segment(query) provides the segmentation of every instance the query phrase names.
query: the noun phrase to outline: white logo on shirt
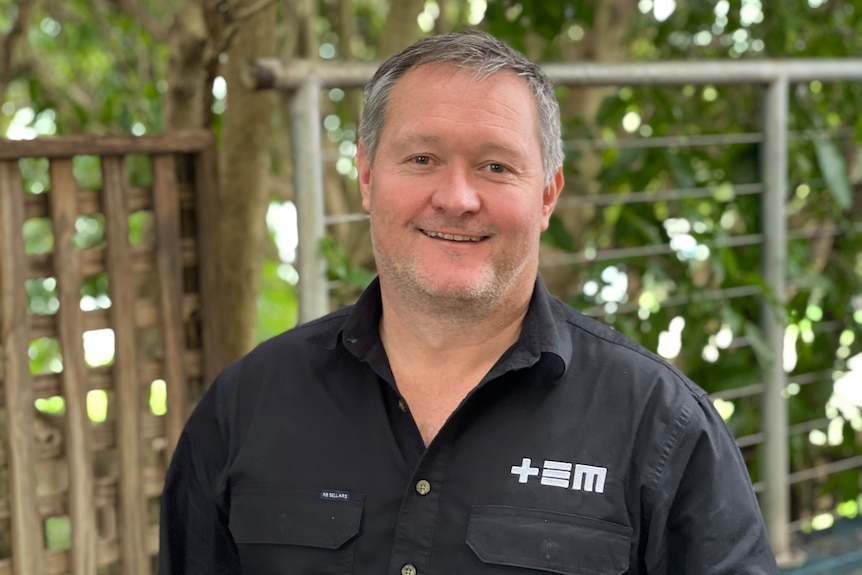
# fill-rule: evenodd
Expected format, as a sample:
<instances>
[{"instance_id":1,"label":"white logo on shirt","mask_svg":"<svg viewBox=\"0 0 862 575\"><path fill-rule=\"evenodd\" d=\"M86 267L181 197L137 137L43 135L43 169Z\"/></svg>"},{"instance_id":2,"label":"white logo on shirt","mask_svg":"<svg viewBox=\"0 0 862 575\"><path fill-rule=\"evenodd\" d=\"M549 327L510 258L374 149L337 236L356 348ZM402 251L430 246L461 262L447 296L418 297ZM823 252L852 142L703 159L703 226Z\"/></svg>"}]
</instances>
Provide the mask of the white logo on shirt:
<instances>
[{"instance_id":1,"label":"white logo on shirt","mask_svg":"<svg viewBox=\"0 0 862 575\"><path fill-rule=\"evenodd\" d=\"M531 458L522 458L521 465L512 466L511 473L518 476L518 483L527 483L530 477L536 476L540 478L540 485L568 488L571 484L571 489L588 492L603 493L607 473L607 469L602 467L549 460L545 460L542 468L533 467Z\"/></svg>"}]
</instances>

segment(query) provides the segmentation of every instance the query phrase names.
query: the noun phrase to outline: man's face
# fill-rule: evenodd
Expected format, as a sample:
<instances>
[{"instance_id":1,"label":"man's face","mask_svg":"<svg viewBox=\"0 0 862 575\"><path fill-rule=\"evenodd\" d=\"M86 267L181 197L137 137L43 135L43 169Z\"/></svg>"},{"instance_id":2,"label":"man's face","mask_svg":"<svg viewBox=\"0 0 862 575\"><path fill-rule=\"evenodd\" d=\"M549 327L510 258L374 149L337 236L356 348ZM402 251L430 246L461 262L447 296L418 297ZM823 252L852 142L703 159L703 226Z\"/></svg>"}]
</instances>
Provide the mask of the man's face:
<instances>
[{"instance_id":1,"label":"man's face","mask_svg":"<svg viewBox=\"0 0 862 575\"><path fill-rule=\"evenodd\" d=\"M374 250L382 285L390 285L403 296L492 305L518 289L530 291L537 271L539 234L546 229L563 181L560 171L545 186L534 99L524 80L506 71L479 81L472 72L437 64L421 66L405 73L394 87L373 166L361 147L357 157L363 206L370 214Z\"/></svg>"}]
</instances>

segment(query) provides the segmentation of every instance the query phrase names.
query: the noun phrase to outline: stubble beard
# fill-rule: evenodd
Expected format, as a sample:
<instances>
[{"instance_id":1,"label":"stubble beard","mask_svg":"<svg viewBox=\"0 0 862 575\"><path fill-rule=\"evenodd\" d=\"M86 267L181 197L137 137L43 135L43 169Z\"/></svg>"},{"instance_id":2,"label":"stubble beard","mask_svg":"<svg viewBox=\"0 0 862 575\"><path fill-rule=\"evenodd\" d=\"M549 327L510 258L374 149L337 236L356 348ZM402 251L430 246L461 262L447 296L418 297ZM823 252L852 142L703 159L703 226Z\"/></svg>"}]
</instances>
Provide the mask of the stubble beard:
<instances>
[{"instance_id":1,"label":"stubble beard","mask_svg":"<svg viewBox=\"0 0 862 575\"><path fill-rule=\"evenodd\" d=\"M438 279L421 271L421 265L414 256L396 258L381 248L372 231L372 243L379 274L395 289L404 303L418 312L458 321L485 319L504 305L527 265L527 258L507 258L491 262L483 271L482 275L468 287L441 286Z\"/></svg>"}]
</instances>

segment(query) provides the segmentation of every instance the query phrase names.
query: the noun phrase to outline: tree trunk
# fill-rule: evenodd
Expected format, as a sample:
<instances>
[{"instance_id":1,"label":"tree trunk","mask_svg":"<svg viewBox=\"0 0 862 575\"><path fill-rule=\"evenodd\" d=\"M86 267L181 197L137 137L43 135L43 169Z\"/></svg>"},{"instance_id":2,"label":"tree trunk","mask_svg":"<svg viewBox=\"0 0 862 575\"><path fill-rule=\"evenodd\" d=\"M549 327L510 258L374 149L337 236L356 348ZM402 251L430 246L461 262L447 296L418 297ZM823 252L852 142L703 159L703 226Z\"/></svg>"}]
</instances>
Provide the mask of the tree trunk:
<instances>
[{"instance_id":1,"label":"tree trunk","mask_svg":"<svg viewBox=\"0 0 862 575\"><path fill-rule=\"evenodd\" d=\"M226 111L223 116L222 151L220 160L221 186L220 210L221 214L222 295L224 306L229 311L226 326L225 347L228 354L236 358L254 346L258 289L266 230L265 217L269 198L268 189L270 166L269 158L271 123L276 95L271 91L251 92L240 81L242 71L252 59L275 56L275 35L276 5L272 4L239 24L228 51L228 61L224 68L228 99ZM239 12L245 7L256 4L256 0L239 0L230 8Z\"/></svg>"},{"instance_id":2,"label":"tree trunk","mask_svg":"<svg viewBox=\"0 0 862 575\"><path fill-rule=\"evenodd\" d=\"M215 4L206 0L185 0L177 10L170 32L171 54L168 73L168 90L165 108L166 130L212 128L213 80L218 76L221 55L228 55L224 73L228 95L228 105L222 117L222 140L220 162L220 284L224 332L223 348L229 360L239 357L254 345L258 286L265 233L265 215L268 197L271 122L275 95L270 92L250 92L240 82L241 71L250 59L275 55L276 2L264 3L259 0L237 0Z\"/></svg>"},{"instance_id":3,"label":"tree trunk","mask_svg":"<svg viewBox=\"0 0 862 575\"><path fill-rule=\"evenodd\" d=\"M210 127L210 108L212 103L211 86L208 82L207 61L211 51L210 31L206 21L204 0L184 0L177 9L170 30L170 56L167 74L168 86L165 102L164 122L165 130L202 129Z\"/></svg>"},{"instance_id":4,"label":"tree trunk","mask_svg":"<svg viewBox=\"0 0 862 575\"><path fill-rule=\"evenodd\" d=\"M600 0L595 3L594 26L586 31L582 41L568 44L563 48L565 61L619 62L628 60L630 56L629 42L625 41L637 13L637 3L630 0ZM599 133L599 128L593 122L603 100L617 89L612 87L574 87L569 90L569 96L560 103L562 118L581 118L593 133ZM566 189L577 190L578 195L598 194L597 176L601 168L601 157L597 154L586 153L577 161L576 176L572 177L573 170L567 170ZM542 268L542 274L551 291L558 295L575 292L580 280L581 271L571 266ZM596 213L594 209L582 205L574 209L557 209L556 214L574 240L582 237L581 231L591 226ZM575 245L574 251L582 250L583 246ZM555 251L543 245L543 251Z\"/></svg>"},{"instance_id":5,"label":"tree trunk","mask_svg":"<svg viewBox=\"0 0 862 575\"><path fill-rule=\"evenodd\" d=\"M41 0L20 0L15 3L17 10L14 14L14 19L8 32L0 37L0 98L5 99L8 84L14 73L18 43L22 40L26 42L27 38L26 33L32 16L38 9ZM0 132L1 137L4 132Z\"/></svg>"},{"instance_id":6,"label":"tree trunk","mask_svg":"<svg viewBox=\"0 0 862 575\"><path fill-rule=\"evenodd\" d=\"M386 58L409 45L422 35L417 23L417 17L424 10L425 0L392 0L378 47L378 57L382 59Z\"/></svg>"},{"instance_id":7,"label":"tree trunk","mask_svg":"<svg viewBox=\"0 0 862 575\"><path fill-rule=\"evenodd\" d=\"M359 266L368 267L373 265L373 257L370 245L370 230L367 224L355 223L332 225L329 231L338 245L345 247L350 256L350 261ZM331 213L340 215L362 213L361 197L357 190L346 185L345 177L338 173L333 164L327 164L325 175L325 189L327 210ZM356 35L354 11L351 0L340 0L338 12L337 27L339 41L340 57L349 61L355 59L351 49ZM361 89L346 89L343 107L348 118L354 118L358 126L363 103L362 93ZM349 291L347 298L342 298L337 294L333 294L332 306L337 307L350 303L355 299L356 294ZM330 142L327 137L325 144L335 153L339 144Z\"/></svg>"}]
</instances>

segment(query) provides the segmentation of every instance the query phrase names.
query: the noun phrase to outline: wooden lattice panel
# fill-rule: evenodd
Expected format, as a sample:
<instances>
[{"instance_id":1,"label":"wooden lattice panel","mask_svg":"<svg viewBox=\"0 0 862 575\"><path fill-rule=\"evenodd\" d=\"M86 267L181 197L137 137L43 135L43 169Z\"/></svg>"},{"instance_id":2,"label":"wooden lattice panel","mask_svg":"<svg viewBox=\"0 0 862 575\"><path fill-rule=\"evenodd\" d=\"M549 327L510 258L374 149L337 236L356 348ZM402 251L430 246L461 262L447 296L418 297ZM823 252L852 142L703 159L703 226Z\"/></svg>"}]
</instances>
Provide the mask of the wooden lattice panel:
<instances>
[{"instance_id":1,"label":"wooden lattice panel","mask_svg":"<svg viewBox=\"0 0 862 575\"><path fill-rule=\"evenodd\" d=\"M165 469L191 407L222 365L216 306L216 184L213 140L207 132L190 132L148 137L75 137L23 142L0 141L0 457L0 575L107 574L143 575L154 573L158 539L158 505ZM100 334L103 355L110 358L96 365L86 357L85 334L92 341L93 334ZM95 418L87 402L94 392L103 398L102 414ZM154 390L164 389L166 411L152 407ZM78 166L86 162L96 181L82 182ZM50 411L37 409L38 401L53 401ZM90 292L106 283L108 288L96 298ZM46 367L34 361L42 356L52 358Z\"/></svg>"}]
</instances>

